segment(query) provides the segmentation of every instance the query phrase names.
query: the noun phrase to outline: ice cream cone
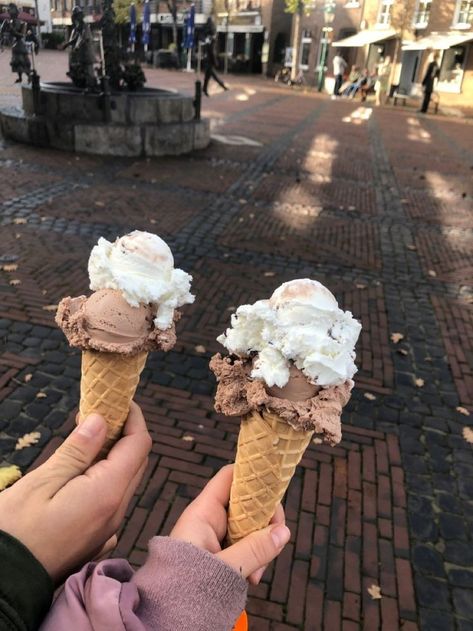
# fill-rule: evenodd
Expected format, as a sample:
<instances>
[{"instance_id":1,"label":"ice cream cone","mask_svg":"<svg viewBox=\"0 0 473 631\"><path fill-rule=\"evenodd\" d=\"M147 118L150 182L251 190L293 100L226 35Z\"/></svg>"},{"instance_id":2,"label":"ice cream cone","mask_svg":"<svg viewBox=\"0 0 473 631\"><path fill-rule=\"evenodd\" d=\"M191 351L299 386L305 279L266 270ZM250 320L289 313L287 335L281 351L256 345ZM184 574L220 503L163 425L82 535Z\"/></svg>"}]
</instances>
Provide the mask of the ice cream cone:
<instances>
[{"instance_id":1,"label":"ice cream cone","mask_svg":"<svg viewBox=\"0 0 473 631\"><path fill-rule=\"evenodd\" d=\"M140 375L144 367L148 353L144 351L132 355L84 350L82 356L81 390L79 416L79 422L92 412L96 412L102 415L107 422L107 439L99 457L105 457L113 445L120 436L128 415L129 409L139 381Z\"/></svg>"},{"instance_id":2,"label":"ice cream cone","mask_svg":"<svg viewBox=\"0 0 473 631\"><path fill-rule=\"evenodd\" d=\"M242 419L238 442L228 517L228 543L234 543L247 535L268 525L285 493L299 463L315 431L298 431L274 413L266 411L261 412L253 411Z\"/></svg>"}]
</instances>

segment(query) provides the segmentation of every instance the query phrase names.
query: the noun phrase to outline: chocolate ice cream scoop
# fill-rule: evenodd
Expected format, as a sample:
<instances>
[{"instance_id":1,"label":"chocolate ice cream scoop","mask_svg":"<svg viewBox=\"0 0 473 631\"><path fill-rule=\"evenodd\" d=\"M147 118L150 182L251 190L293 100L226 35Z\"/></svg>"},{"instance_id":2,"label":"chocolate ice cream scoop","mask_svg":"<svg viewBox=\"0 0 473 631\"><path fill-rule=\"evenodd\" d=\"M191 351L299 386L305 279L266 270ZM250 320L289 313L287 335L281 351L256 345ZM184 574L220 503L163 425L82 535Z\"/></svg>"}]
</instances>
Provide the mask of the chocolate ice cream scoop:
<instances>
[{"instance_id":1,"label":"chocolate ice cream scoop","mask_svg":"<svg viewBox=\"0 0 473 631\"><path fill-rule=\"evenodd\" d=\"M151 305L131 306L122 295L120 291L112 289L102 289L95 292L88 297L82 296L75 298L65 297L59 305L56 321L63 330L70 344L84 350L91 349L106 352L115 352L126 354L162 349L167 350L175 344L175 330L174 325L164 331L155 328L153 322L153 314Z\"/></svg>"},{"instance_id":2,"label":"chocolate ice cream scoop","mask_svg":"<svg viewBox=\"0 0 473 631\"><path fill-rule=\"evenodd\" d=\"M293 363L289 369L289 379L286 385L281 388L275 385L271 387L265 386L266 391L270 396L295 402L310 399L316 395L321 389L320 387L314 384L310 383L306 376Z\"/></svg>"}]
</instances>

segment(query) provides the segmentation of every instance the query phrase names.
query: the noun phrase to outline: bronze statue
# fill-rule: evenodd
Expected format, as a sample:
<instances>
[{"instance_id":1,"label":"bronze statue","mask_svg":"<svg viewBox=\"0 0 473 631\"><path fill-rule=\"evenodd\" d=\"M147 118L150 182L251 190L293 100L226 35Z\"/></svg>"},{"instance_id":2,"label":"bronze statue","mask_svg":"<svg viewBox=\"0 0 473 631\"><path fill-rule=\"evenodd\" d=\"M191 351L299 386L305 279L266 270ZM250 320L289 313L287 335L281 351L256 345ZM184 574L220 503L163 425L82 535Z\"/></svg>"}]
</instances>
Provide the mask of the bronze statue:
<instances>
[{"instance_id":1,"label":"bronze statue","mask_svg":"<svg viewBox=\"0 0 473 631\"><path fill-rule=\"evenodd\" d=\"M8 4L9 19L5 20L2 25L0 31L1 36L7 33L13 38L11 65L12 72L17 73L18 77L15 82L20 84L24 72L28 77L30 81L31 65L29 57L29 51L24 39L26 23L22 22L19 18L19 12L18 7L13 3Z\"/></svg>"},{"instance_id":2,"label":"bronze statue","mask_svg":"<svg viewBox=\"0 0 473 631\"><path fill-rule=\"evenodd\" d=\"M82 8L76 5L73 9L71 18L73 27L69 41L62 48L70 47L69 66L68 76L70 77L74 85L80 88L93 89L97 87L97 80L94 65L96 61L92 34L89 25L85 22Z\"/></svg>"}]
</instances>

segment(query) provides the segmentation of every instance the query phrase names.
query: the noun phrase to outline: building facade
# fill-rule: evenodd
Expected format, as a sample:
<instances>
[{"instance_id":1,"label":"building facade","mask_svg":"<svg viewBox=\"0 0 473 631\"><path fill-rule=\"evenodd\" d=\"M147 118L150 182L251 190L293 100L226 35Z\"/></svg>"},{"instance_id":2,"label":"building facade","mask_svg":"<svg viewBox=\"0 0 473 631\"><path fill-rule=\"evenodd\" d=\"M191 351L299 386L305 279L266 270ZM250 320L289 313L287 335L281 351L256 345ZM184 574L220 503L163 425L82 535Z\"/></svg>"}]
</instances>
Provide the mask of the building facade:
<instances>
[{"instance_id":1,"label":"building facade","mask_svg":"<svg viewBox=\"0 0 473 631\"><path fill-rule=\"evenodd\" d=\"M230 72L271 73L283 64L285 51L290 44L291 28L291 16L285 12L285 0L195 0L196 13L195 18L196 32L202 29L208 17L211 16L217 29L217 51L222 67L226 66ZM151 10L151 33L150 50L168 49L173 42L176 35L178 43L182 43L184 18L192 2L185 0L171 0L170 4L176 8L176 26L167 0L150 0ZM71 13L73 6L77 4L83 7L88 22L97 22L101 15L101 0L51 0L51 20L54 29L62 31L66 35L71 25ZM124 41L126 41L128 27L125 21L122 27ZM138 18L137 36L140 40L140 26Z\"/></svg>"},{"instance_id":2,"label":"building facade","mask_svg":"<svg viewBox=\"0 0 473 631\"><path fill-rule=\"evenodd\" d=\"M214 14L217 26L219 56L227 64L229 71L272 74L283 65L286 48L290 45L291 29L291 17L285 10L285 0L216 0L214 7Z\"/></svg>"},{"instance_id":3,"label":"building facade","mask_svg":"<svg viewBox=\"0 0 473 631\"><path fill-rule=\"evenodd\" d=\"M331 60L337 50L346 58L349 65L355 64L361 68L375 69L381 58L389 56L392 62L391 86L399 86L399 90L407 94L418 92L426 67L433 54L437 53L440 66L440 77L436 88L442 105L473 107L473 0L366 0L359 2L351 0L316 0L315 4L302 19L300 67L306 74L309 83L316 83L323 51L324 38L327 34L327 6L333 6L334 15L328 31L331 46L326 61L329 75L332 69Z\"/></svg>"}]
</instances>

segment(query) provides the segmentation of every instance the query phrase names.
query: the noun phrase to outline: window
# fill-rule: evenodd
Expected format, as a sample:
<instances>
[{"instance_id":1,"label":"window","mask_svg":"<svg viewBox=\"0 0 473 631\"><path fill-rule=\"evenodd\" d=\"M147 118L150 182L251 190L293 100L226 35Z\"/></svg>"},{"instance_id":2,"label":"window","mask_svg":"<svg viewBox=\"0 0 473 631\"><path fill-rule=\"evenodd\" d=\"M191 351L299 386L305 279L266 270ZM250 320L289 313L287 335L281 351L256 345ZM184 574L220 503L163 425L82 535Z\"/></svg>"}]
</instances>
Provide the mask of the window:
<instances>
[{"instance_id":1,"label":"window","mask_svg":"<svg viewBox=\"0 0 473 631\"><path fill-rule=\"evenodd\" d=\"M448 48L450 49L445 50L440 68L440 74L439 78L438 89L445 92L454 92L459 93L461 90L461 86L463 78L466 55L466 47L465 45Z\"/></svg>"},{"instance_id":2,"label":"window","mask_svg":"<svg viewBox=\"0 0 473 631\"><path fill-rule=\"evenodd\" d=\"M468 27L472 24L473 20L473 0L458 0L457 5L455 20L454 19L455 26L463 26Z\"/></svg>"},{"instance_id":3,"label":"window","mask_svg":"<svg viewBox=\"0 0 473 631\"><path fill-rule=\"evenodd\" d=\"M299 65L302 70L308 70L309 66L309 58L312 40L312 35L310 31L304 30L302 34L301 44L301 48L300 63Z\"/></svg>"},{"instance_id":4,"label":"window","mask_svg":"<svg viewBox=\"0 0 473 631\"><path fill-rule=\"evenodd\" d=\"M381 0L379 9L378 20L378 25L389 25L391 22L391 16L394 0Z\"/></svg>"},{"instance_id":5,"label":"window","mask_svg":"<svg viewBox=\"0 0 473 631\"><path fill-rule=\"evenodd\" d=\"M417 6L414 18L414 26L418 28L425 28L428 24L430 16L432 0L419 0Z\"/></svg>"}]
</instances>

